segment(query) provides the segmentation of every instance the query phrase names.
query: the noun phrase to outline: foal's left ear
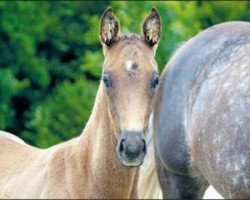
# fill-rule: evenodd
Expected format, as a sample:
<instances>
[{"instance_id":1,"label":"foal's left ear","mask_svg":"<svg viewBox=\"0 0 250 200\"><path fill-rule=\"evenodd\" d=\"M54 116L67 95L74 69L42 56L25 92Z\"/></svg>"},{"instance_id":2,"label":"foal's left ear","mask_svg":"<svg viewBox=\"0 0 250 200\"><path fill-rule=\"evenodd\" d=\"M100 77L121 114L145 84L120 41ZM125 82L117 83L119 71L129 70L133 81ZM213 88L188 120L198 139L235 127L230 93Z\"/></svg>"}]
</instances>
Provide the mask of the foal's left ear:
<instances>
[{"instance_id":1,"label":"foal's left ear","mask_svg":"<svg viewBox=\"0 0 250 200\"><path fill-rule=\"evenodd\" d=\"M156 47L160 39L161 33L161 21L159 13L156 8L152 8L151 11L151 12L144 21L142 26L143 36L144 41L150 46L152 47L156 45Z\"/></svg>"},{"instance_id":2,"label":"foal's left ear","mask_svg":"<svg viewBox=\"0 0 250 200\"><path fill-rule=\"evenodd\" d=\"M100 26L100 38L102 43L108 46L109 46L114 43L118 40L119 27L119 23L118 20L114 14L112 10L112 8L107 8L102 15Z\"/></svg>"}]
</instances>

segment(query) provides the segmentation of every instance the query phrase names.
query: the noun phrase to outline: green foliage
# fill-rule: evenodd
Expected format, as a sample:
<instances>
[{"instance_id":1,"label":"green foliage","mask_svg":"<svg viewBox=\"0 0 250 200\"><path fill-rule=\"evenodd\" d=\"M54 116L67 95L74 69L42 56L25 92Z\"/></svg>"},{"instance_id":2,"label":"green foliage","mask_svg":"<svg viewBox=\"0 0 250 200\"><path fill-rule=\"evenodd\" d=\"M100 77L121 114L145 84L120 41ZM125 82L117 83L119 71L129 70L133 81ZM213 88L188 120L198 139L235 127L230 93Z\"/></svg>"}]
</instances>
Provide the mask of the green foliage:
<instances>
[{"instance_id":1,"label":"green foliage","mask_svg":"<svg viewBox=\"0 0 250 200\"><path fill-rule=\"evenodd\" d=\"M123 32L134 32L141 33L141 24L144 18L145 18L152 7L156 7L160 13L162 21L162 37L157 51L156 58L160 71L163 69L170 56L181 43L187 40L202 30L210 26L227 21L234 20L241 20L250 21L250 2L242 2L232 1L228 2L210 1L152 1L145 2L137 1L131 1L125 2L115 1L110 3L116 12L121 24Z\"/></svg>"},{"instance_id":2,"label":"green foliage","mask_svg":"<svg viewBox=\"0 0 250 200\"><path fill-rule=\"evenodd\" d=\"M79 80L87 77L89 80L99 80L103 58L100 49L100 45L98 39L98 24L94 25L101 13L107 6L106 2L96 8L96 2L23 2L19 1L3 2L0 3L0 50L1 54L0 65L0 128L14 133L25 138L31 143L44 147L79 134L88 118L88 116L92 108L93 99L93 95L96 91L96 81L91 84ZM80 117L72 119L72 124L62 120L62 115L71 116L74 112ZM58 127L69 129L67 137L63 135ZM87 103L81 102L80 95L84 95L88 99ZM71 102L75 106L70 106L69 100L66 97L67 92ZM91 33L87 30L92 30L92 36L88 37L87 33ZM52 97L58 103L52 105ZM39 121L39 113L41 113L43 121ZM62 99L61 103L58 102L57 95ZM91 51L95 51L99 48L98 52L92 54ZM55 113L66 112L57 116ZM89 66L93 66L93 69L89 70ZM46 140L41 140L41 138L46 138ZM79 92L80 88L84 91ZM58 122L57 117L61 118ZM62 91L65 91L64 96Z\"/></svg>"},{"instance_id":3,"label":"green foliage","mask_svg":"<svg viewBox=\"0 0 250 200\"><path fill-rule=\"evenodd\" d=\"M0 129L10 131L23 138L30 143L40 147L46 147L80 134L86 123L92 108L103 65L103 56L99 38L99 22L102 12L110 5L121 22L121 32L135 32L140 34L142 21L148 14L151 8L155 7L159 10L162 20L162 37L157 51L156 58L161 72L171 55L180 44L204 29L218 23L231 20L250 20L250 2L188 1L126 1L105 1L99 2L89 1L0 1L0 50L1 54L0 65Z\"/></svg>"},{"instance_id":4,"label":"green foliage","mask_svg":"<svg viewBox=\"0 0 250 200\"><path fill-rule=\"evenodd\" d=\"M32 143L34 142L34 145L42 147L46 147L59 142L62 140L66 140L79 135L85 124L90 114L94 99L97 88L97 83L92 81L88 81L84 79L78 79L75 83L71 83L66 81L59 85L43 102L34 104L26 116L26 127L27 129L24 133L24 137Z\"/></svg>"},{"instance_id":5,"label":"green foliage","mask_svg":"<svg viewBox=\"0 0 250 200\"><path fill-rule=\"evenodd\" d=\"M202 28L205 28L218 23L225 21L238 21L240 20L245 21L249 21L250 19L250 5L249 1L243 1L239 2L235 1L222 1L220 2L212 1L208 3L202 2L200 3L199 16L200 19L202 24Z\"/></svg>"},{"instance_id":6,"label":"green foliage","mask_svg":"<svg viewBox=\"0 0 250 200\"><path fill-rule=\"evenodd\" d=\"M24 81L20 81L16 79L13 75L11 70L9 69L1 69L0 72L0 89L1 87L0 100L1 104L0 105L0 126L3 130L10 126L15 126L14 121L15 123L15 110L11 102L11 100L12 96L20 92L24 88L28 86L28 82Z\"/></svg>"}]
</instances>

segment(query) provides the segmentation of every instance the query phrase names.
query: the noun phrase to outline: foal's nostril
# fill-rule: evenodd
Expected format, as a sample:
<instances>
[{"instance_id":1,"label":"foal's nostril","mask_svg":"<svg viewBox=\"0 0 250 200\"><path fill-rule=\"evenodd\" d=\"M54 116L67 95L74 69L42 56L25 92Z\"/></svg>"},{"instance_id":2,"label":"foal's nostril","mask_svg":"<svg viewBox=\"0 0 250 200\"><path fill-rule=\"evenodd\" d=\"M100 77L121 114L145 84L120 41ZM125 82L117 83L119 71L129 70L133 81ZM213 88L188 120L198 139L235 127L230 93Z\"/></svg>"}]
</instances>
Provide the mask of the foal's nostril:
<instances>
[{"instance_id":1,"label":"foal's nostril","mask_svg":"<svg viewBox=\"0 0 250 200\"><path fill-rule=\"evenodd\" d=\"M143 147L142 151L145 155L147 152L147 146L145 140L141 140L143 141Z\"/></svg>"},{"instance_id":2,"label":"foal's nostril","mask_svg":"<svg viewBox=\"0 0 250 200\"><path fill-rule=\"evenodd\" d=\"M124 143L125 139L121 139L121 141L119 147L119 152L123 152L124 150Z\"/></svg>"}]
</instances>

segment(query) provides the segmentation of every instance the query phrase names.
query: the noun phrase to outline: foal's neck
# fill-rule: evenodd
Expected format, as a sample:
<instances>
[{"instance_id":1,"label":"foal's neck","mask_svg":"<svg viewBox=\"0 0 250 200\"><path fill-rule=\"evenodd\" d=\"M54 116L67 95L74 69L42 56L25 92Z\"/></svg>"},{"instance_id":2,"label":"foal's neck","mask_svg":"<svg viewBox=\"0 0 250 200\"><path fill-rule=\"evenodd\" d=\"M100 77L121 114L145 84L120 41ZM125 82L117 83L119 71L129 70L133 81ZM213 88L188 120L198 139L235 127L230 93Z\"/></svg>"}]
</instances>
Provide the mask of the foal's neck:
<instances>
[{"instance_id":1,"label":"foal's neck","mask_svg":"<svg viewBox=\"0 0 250 200\"><path fill-rule=\"evenodd\" d=\"M136 198L136 190L138 178L138 168L126 167L119 163L116 153L117 138L116 140L117 130L115 125L110 115L108 105L108 101L103 86L100 86L97 95L93 110L90 118L83 133L80 138L80 143L83 156L82 159L85 164L89 179L91 183L90 184L93 191L94 192L92 197L105 198Z\"/></svg>"}]
</instances>

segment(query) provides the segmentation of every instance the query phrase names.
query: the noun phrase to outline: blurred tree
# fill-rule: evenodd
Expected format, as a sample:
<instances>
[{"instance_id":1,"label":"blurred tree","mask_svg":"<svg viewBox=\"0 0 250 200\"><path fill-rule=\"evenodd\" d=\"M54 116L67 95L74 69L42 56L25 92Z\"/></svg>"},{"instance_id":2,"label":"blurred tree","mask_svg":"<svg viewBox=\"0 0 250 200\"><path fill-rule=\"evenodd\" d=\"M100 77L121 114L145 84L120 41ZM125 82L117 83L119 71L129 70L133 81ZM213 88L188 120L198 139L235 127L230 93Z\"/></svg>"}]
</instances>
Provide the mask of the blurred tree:
<instances>
[{"instance_id":1,"label":"blurred tree","mask_svg":"<svg viewBox=\"0 0 250 200\"><path fill-rule=\"evenodd\" d=\"M167 61L176 48L184 42L202 30L210 26L227 21L234 20L250 21L250 2L248 1L243 2L235 1L194 1L146 1L148 2L134 1L123 2L113 1L111 4L118 16L121 23L121 27L124 32L135 32L140 33L141 29L141 24L143 20L147 15L152 7L156 7L160 13L162 21L162 37L157 51L156 58L160 71L163 69ZM235 9L236 5L238 9Z\"/></svg>"},{"instance_id":2,"label":"blurred tree","mask_svg":"<svg viewBox=\"0 0 250 200\"><path fill-rule=\"evenodd\" d=\"M0 27L0 31L1 35L0 40L0 45L1 57L0 61L1 87L1 96L5 96L6 102L0 102L1 106L6 107L7 104L11 108L0 114L6 116L11 115L12 117L8 119L8 123L1 122L1 128L9 130L20 130L24 128L22 114L28 107L32 100L36 101L40 94L37 89L46 87L49 83L49 75L47 71L46 66L42 59L36 56L36 45L37 41L42 39L45 37L44 30L46 27L46 13L47 7L45 4L38 6L31 3L24 4L23 2L0 2L0 16L1 20Z\"/></svg>"},{"instance_id":3,"label":"blurred tree","mask_svg":"<svg viewBox=\"0 0 250 200\"><path fill-rule=\"evenodd\" d=\"M65 81L61 84L49 95L47 99L40 103L36 103L32 106L30 111L26 113L26 129L23 135L29 142L37 146L41 147L45 147L50 146L63 140L69 139L79 135L84 127L89 116L91 112L97 89L98 83L92 81L88 81L82 78L78 80L74 83L70 83L69 81Z\"/></svg>"},{"instance_id":4,"label":"blurred tree","mask_svg":"<svg viewBox=\"0 0 250 200\"><path fill-rule=\"evenodd\" d=\"M101 2L100 6L96 6L96 2L71 2L67 1L57 2L28 2L14 1L8 2L0 1L0 49L1 53L0 66L0 128L14 133L27 139L35 145L35 134L41 134L39 124L33 125L33 138L25 129L31 130L30 123L33 119L24 116L34 116L38 109L36 105L49 105L43 102L52 101L57 98L56 94L52 95L57 88L67 87L64 81L77 85L84 82L80 79L99 80L100 73L89 73L83 61L95 63L95 55L93 60L90 52L100 48L99 42L89 42L94 38L98 38L98 31L92 34L96 37L86 37L85 35L92 26L91 21L99 16L107 6L107 2ZM93 99L89 95L96 92L96 87L86 87L90 84L85 83L82 88L90 101L89 104L77 103L78 109L74 110L81 110L83 104L88 114L90 112ZM63 126L65 122L62 122L56 118L49 123L42 122L51 129L52 124L55 126ZM84 112L82 115L81 128L72 124L72 131L76 127L78 127L78 134L88 117ZM78 90L72 90L70 98L79 98ZM95 67L100 71L101 67L102 57L100 55ZM62 107L54 107L59 110L64 108L67 102L61 102ZM63 110L64 114L71 113L74 108L70 108L67 110ZM50 133L49 129L45 127L44 137ZM58 138L63 139L67 139L59 135ZM48 113L54 113L52 108ZM59 131L54 133L54 136L58 134ZM54 140L48 137L48 141ZM73 137L69 134L67 138ZM43 142L41 145L46 146Z\"/></svg>"},{"instance_id":5,"label":"blurred tree","mask_svg":"<svg viewBox=\"0 0 250 200\"><path fill-rule=\"evenodd\" d=\"M214 1L206 2L200 1L199 4L199 10L198 14L200 21L202 29L204 29L213 25L216 24L220 23L224 21L240 21L238 20L246 21L250 21L250 2L248 1L240 1L242 2L236 1L222 1L218 2Z\"/></svg>"}]
</instances>

